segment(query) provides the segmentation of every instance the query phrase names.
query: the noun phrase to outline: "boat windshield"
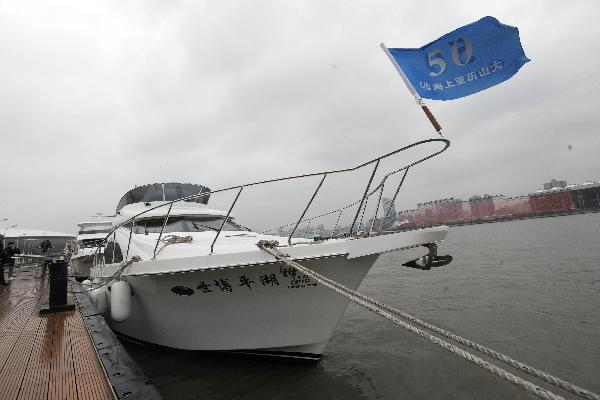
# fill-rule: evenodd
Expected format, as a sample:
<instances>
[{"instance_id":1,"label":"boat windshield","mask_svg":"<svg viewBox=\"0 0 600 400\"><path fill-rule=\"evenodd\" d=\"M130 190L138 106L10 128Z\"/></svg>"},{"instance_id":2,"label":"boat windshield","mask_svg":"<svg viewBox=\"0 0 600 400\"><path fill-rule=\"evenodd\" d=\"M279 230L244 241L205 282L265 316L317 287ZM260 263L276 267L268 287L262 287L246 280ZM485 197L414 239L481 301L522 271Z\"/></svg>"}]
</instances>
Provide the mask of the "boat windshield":
<instances>
[{"instance_id":1,"label":"boat windshield","mask_svg":"<svg viewBox=\"0 0 600 400\"><path fill-rule=\"evenodd\" d=\"M219 230L223 222L223 218L219 217L208 218L188 217L170 217L162 233L187 232L220 231ZM139 234L160 233L164 223L164 218L157 218L144 220L137 222L134 227L134 233ZM223 227L223 231L244 231L246 230L229 219Z\"/></svg>"},{"instance_id":2,"label":"boat windshield","mask_svg":"<svg viewBox=\"0 0 600 400\"><path fill-rule=\"evenodd\" d=\"M78 233L79 235L84 234L90 234L105 233L107 234L112 231L111 230L110 228L99 228L95 229L91 228L85 228L80 230L79 231Z\"/></svg>"}]
</instances>

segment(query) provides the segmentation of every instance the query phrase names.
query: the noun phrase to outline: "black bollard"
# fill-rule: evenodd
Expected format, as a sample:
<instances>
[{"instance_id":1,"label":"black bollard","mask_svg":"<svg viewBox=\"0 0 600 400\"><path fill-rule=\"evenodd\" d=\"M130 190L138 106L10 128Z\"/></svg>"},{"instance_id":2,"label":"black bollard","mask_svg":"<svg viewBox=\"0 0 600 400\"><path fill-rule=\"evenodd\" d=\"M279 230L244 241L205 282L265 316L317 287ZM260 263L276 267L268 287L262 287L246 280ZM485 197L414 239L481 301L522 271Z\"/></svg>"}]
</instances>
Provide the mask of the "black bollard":
<instances>
[{"instance_id":1,"label":"black bollard","mask_svg":"<svg viewBox=\"0 0 600 400\"><path fill-rule=\"evenodd\" d=\"M48 301L44 303L40 310L40 314L52 313L72 310L75 309L75 305L69 298L67 293L68 279L68 262L59 260L53 262L48 265L49 269L49 290Z\"/></svg>"}]
</instances>

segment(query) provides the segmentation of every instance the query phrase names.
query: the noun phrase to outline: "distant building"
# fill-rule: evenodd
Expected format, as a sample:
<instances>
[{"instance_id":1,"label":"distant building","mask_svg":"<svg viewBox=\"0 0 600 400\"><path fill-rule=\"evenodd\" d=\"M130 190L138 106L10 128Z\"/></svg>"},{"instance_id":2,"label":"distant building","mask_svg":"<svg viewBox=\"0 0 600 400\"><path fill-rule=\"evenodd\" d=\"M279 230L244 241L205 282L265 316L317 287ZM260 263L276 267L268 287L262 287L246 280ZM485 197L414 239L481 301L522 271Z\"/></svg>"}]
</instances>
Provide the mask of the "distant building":
<instances>
[{"instance_id":1,"label":"distant building","mask_svg":"<svg viewBox=\"0 0 600 400\"><path fill-rule=\"evenodd\" d=\"M400 211L396 212L396 227L404 230L444 224L449 225L499 221L517 218L540 217L554 215L565 215L582 212L600 212L600 182L593 182L587 181L582 184L571 184L567 185L565 181L552 180L544 185L550 189L541 189L529 194L512 197L501 195L473 195L467 201L451 198L419 203L416 209Z\"/></svg>"},{"instance_id":2,"label":"distant building","mask_svg":"<svg viewBox=\"0 0 600 400\"><path fill-rule=\"evenodd\" d=\"M579 185L570 185L569 189L572 194L576 209L593 209L595 208L600 209L600 182L589 182L589 181Z\"/></svg>"},{"instance_id":3,"label":"distant building","mask_svg":"<svg viewBox=\"0 0 600 400\"><path fill-rule=\"evenodd\" d=\"M381 229L390 229L394 224L397 218L397 213L394 204L391 199L387 198L383 198L382 201L383 213L385 217L387 212L387 218L381 222Z\"/></svg>"},{"instance_id":4,"label":"distant building","mask_svg":"<svg viewBox=\"0 0 600 400\"><path fill-rule=\"evenodd\" d=\"M553 178L550 182L546 183L543 184L544 191L545 190L550 190L554 188L561 188L563 189L567 187L567 182L565 181L559 181Z\"/></svg>"},{"instance_id":5,"label":"distant building","mask_svg":"<svg viewBox=\"0 0 600 400\"><path fill-rule=\"evenodd\" d=\"M495 211L494 196L485 193L483 197L476 195L469 198L469 203L470 213L472 220L480 220L490 218L495 215Z\"/></svg>"},{"instance_id":6,"label":"distant building","mask_svg":"<svg viewBox=\"0 0 600 400\"><path fill-rule=\"evenodd\" d=\"M71 234L67 233L49 231L34 229L6 229L2 239L4 247L10 242L14 242L16 246L21 249L24 254L41 254L42 252L40 245L43 240L50 240L52 247L52 253L62 252L65 246L67 241L75 240L75 236Z\"/></svg>"}]
</instances>

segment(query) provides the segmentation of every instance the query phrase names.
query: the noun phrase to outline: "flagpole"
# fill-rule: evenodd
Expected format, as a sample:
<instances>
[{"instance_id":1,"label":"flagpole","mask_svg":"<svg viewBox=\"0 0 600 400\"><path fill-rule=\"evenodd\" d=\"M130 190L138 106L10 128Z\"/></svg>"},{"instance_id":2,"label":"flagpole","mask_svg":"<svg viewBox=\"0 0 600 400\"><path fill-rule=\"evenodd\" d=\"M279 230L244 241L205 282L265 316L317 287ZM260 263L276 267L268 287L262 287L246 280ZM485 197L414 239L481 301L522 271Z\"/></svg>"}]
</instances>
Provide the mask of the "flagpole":
<instances>
[{"instance_id":1,"label":"flagpole","mask_svg":"<svg viewBox=\"0 0 600 400\"><path fill-rule=\"evenodd\" d=\"M414 87L408 79L404 72L388 49L383 42L381 43L381 47L388 57L400 75L404 83L408 89L414 97L417 103L421 108L438 134L443 138L442 128L424 101L419 95Z\"/></svg>"}]
</instances>

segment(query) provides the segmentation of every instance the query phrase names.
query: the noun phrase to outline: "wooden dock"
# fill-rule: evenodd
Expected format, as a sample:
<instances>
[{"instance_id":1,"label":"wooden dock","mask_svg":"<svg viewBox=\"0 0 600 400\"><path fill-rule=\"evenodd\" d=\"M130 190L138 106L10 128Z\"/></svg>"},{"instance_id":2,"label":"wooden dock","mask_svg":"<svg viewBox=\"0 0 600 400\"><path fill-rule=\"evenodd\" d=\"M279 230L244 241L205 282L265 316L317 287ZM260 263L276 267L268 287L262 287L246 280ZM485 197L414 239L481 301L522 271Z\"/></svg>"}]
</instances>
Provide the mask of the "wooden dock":
<instances>
[{"instance_id":1,"label":"wooden dock","mask_svg":"<svg viewBox=\"0 0 600 400\"><path fill-rule=\"evenodd\" d=\"M24 267L15 270L15 279L7 286L0 286L0 400L11 399L92 399L96 400L115 399L116 396L100 362L94 345L89 335L79 310L43 315L39 315L40 304L47 298L47 278L41 276L41 267Z\"/></svg>"}]
</instances>

